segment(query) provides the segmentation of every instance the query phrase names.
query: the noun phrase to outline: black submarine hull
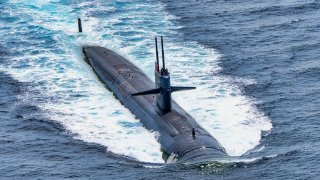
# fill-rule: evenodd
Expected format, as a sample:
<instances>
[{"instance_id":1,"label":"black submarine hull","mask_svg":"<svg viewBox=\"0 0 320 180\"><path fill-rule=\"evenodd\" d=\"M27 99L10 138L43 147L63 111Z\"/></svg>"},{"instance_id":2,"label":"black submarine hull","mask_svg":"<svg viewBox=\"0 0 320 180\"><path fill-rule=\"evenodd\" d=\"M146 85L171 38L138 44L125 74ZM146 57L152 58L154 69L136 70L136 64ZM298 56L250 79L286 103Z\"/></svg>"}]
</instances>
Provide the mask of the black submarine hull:
<instances>
[{"instance_id":1,"label":"black submarine hull","mask_svg":"<svg viewBox=\"0 0 320 180\"><path fill-rule=\"evenodd\" d=\"M143 91L149 89L155 88L154 83L138 68L130 62L116 53L103 47L92 46L90 47L83 47L83 51L86 61L93 69L97 75L115 95L125 107L129 109L141 122L148 130L155 131L159 134L158 140L164 153L164 160L167 162L175 161L184 162L201 162L212 161L226 158L228 156L223 148L216 139L200 126L198 124L192 117L181 108L176 102L172 101L172 110L169 112L165 112L158 108L156 104L156 95L131 96L132 93Z\"/></svg>"}]
</instances>

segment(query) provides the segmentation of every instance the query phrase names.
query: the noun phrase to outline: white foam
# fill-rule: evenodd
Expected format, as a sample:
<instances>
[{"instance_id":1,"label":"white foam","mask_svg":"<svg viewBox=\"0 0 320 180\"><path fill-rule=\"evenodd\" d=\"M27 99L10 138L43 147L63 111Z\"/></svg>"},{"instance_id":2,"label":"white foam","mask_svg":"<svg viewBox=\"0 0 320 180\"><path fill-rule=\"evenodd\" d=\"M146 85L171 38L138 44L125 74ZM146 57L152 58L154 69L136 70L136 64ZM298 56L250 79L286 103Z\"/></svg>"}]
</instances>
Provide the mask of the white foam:
<instances>
[{"instance_id":1,"label":"white foam","mask_svg":"<svg viewBox=\"0 0 320 180\"><path fill-rule=\"evenodd\" d=\"M135 158L140 161L151 162L163 162L161 157L160 144L155 140L156 133L147 131L137 119L125 108L120 103L105 87L97 78L90 67L84 63L80 47L75 40L76 37L69 35L71 31L63 31L62 27L70 27L77 21L65 21L66 16L54 16L49 19L46 19L50 12L31 9L27 9L27 11L22 12L33 16L29 24L40 26L51 31L59 31L54 36L57 41L56 48L64 51L64 54L54 54L55 49L46 49L46 45L33 48L42 48L47 53L35 54L28 53L17 58L13 58L10 65L0 69L7 72L20 81L38 83L44 83L40 86L34 87L48 97L54 97L56 101L40 104L39 107L48 111L51 118L62 123L76 138L89 142L98 143L106 146L108 151L119 154ZM49 23L53 19L58 22L59 27ZM31 97L21 97L32 99L33 94L29 94ZM66 7L59 7L58 10L66 9ZM18 7L24 7L20 1ZM26 66L20 67L22 61ZM70 17L76 17L74 14ZM24 49L15 49L19 51ZM45 21L40 17L44 17Z\"/></svg>"},{"instance_id":2,"label":"white foam","mask_svg":"<svg viewBox=\"0 0 320 180\"><path fill-rule=\"evenodd\" d=\"M112 152L132 157L141 161L154 162L163 162L161 157L160 146L154 137L155 133L147 131L131 113L118 102L113 96L98 80L90 67L83 62L80 46L85 45L98 45L110 48L136 64L151 78L153 77L154 48L153 41L154 35L164 35L167 65L171 72L174 85L196 85L198 90L186 92L176 93L172 96L185 109L226 148L229 155L237 156L242 154L258 145L261 138L261 131L269 131L272 126L269 119L261 112L254 107L254 99L243 96L238 86L233 82L256 83L251 80L246 80L218 75L221 69L218 65L220 55L213 49L208 49L194 42L177 43L176 39L179 34L176 29L182 28L174 22L178 18L169 14L165 11L163 4L151 1L143 2L132 0L133 5L121 7L116 6L116 2L102 2L98 1L93 5L87 1L74 6L57 5L52 11L28 9L23 6L30 1L10 1L16 4L17 11L21 10L21 18L24 12L32 17L30 24L42 27L55 33L54 38L57 42L56 48L63 51L63 54L54 54L55 49L46 49L45 45L39 48L46 52L39 55L26 54L12 63L10 67L1 67L19 80L38 83L43 81L45 85L37 87L49 96L58 98L57 102L42 104L41 107L49 110L51 117L60 122L79 139L104 145ZM76 35L76 17L82 17L84 34ZM114 12L100 18L91 16L92 13L104 9ZM82 9L79 16L71 9L87 6L91 7ZM15 67L24 60L30 67L20 68ZM41 8L43 4L36 6Z\"/></svg>"},{"instance_id":3,"label":"white foam","mask_svg":"<svg viewBox=\"0 0 320 180\"><path fill-rule=\"evenodd\" d=\"M242 78L228 77L217 75L221 69L218 65L218 61L220 56L215 50L206 48L194 42L186 42L183 44L174 43L176 25L171 21L176 19L165 12L162 4L157 3L147 6L146 10L154 13L147 18L155 17L154 24L148 24L149 27L159 27L155 33L152 29L145 29L142 33L144 37L150 37L142 40L129 47L124 45L128 37L122 36L114 36L118 33L127 31L122 27L139 30L140 24L135 24L131 22L125 22L122 20L126 15L113 16L108 19L101 19L92 27L99 27L99 24L103 24L107 28L108 40L114 41L112 48L135 63L146 72L151 79L153 76L153 36L158 34L166 36L165 42L167 65L172 72L173 80L173 84L186 85L196 85L198 90L191 92L174 93L174 98L206 129L225 147L229 155L234 156L239 156L258 145L261 138L261 132L270 130L272 126L269 119L254 106L254 100L243 95L235 83L246 85L255 83L254 80ZM129 18L137 20L134 22L143 22L145 17L137 11L131 13ZM131 53L139 50L139 49L152 54L146 58L138 53ZM109 43L105 43L104 47L110 47ZM103 29L99 29L99 33L103 32ZM92 28L90 32L95 31Z\"/></svg>"}]
</instances>

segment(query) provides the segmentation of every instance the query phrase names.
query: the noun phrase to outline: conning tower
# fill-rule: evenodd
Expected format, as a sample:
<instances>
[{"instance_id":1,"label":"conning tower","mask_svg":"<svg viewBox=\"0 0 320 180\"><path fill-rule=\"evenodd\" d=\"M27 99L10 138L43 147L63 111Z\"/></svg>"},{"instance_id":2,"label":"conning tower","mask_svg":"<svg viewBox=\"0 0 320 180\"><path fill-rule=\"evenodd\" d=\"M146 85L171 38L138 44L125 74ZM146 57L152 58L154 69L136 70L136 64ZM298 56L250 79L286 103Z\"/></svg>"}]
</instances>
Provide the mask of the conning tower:
<instances>
[{"instance_id":1,"label":"conning tower","mask_svg":"<svg viewBox=\"0 0 320 180\"><path fill-rule=\"evenodd\" d=\"M169 112L171 111L172 103L171 93L173 92L185 90L189 90L196 89L196 87L189 87L171 86L170 78L170 74L168 70L165 66L165 60L163 42L163 38L161 35L161 41L162 61L162 67L160 71L159 66L159 61L158 46L157 37L155 37L156 56L155 69L155 89L148 90L136 93L130 94L133 96L143 95L156 94L156 103L159 109L163 111L164 112Z\"/></svg>"}]
</instances>

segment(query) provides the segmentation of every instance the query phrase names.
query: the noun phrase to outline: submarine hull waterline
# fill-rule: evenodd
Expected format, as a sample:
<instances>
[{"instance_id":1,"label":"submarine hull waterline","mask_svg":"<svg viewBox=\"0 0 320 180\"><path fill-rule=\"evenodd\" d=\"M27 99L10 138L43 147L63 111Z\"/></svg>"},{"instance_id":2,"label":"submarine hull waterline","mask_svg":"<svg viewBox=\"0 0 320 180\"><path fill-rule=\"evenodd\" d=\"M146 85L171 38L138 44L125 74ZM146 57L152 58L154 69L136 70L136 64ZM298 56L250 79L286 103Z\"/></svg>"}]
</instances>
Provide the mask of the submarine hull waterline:
<instances>
[{"instance_id":1,"label":"submarine hull waterline","mask_svg":"<svg viewBox=\"0 0 320 180\"><path fill-rule=\"evenodd\" d=\"M179 162L200 162L213 161L219 159L227 158L228 156L223 148L218 141L205 130L186 112L179 106L176 102L172 101L172 108L170 112L165 112L158 108L156 104L156 95L131 96L132 93L143 91L150 89L155 88L155 84L138 68L133 64L113 51L102 47L94 46L89 47L83 47L83 51L86 61L93 69L97 75L115 95L125 107L129 109L140 121L148 130L158 132L159 136L158 141L161 145L162 150L172 158ZM165 158L163 159L166 161L169 159Z\"/></svg>"}]
</instances>

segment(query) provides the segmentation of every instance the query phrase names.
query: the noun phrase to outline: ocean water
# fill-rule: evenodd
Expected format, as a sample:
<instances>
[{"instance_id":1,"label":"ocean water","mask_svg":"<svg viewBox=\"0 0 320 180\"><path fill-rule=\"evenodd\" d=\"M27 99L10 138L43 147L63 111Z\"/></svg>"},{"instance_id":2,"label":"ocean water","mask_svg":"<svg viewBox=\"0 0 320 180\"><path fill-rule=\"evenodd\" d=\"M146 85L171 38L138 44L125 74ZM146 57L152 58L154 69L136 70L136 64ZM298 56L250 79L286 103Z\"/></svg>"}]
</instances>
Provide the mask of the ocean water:
<instances>
[{"instance_id":1,"label":"ocean water","mask_svg":"<svg viewBox=\"0 0 320 180\"><path fill-rule=\"evenodd\" d=\"M1 0L0 33L0 165L0 177L7 179L59 179L64 178L87 179L125 178L132 179L195 179L234 178L249 179L316 179L319 174L319 111L316 105L319 100L319 60L320 55L319 28L320 3L315 1L227 1L116 0L82 1L48 0ZM193 85L197 87L195 91L174 94L173 98L226 148L227 153L233 158L229 161L198 165L165 164L161 156L160 145L157 141L158 132L150 132L128 111L98 79L89 66L83 60L81 46L94 45L106 47L122 55L138 66L151 78L153 77L154 49L153 38L160 35L164 36L167 65L172 75L173 85ZM84 34L77 33L77 17L82 19Z\"/></svg>"}]
</instances>

